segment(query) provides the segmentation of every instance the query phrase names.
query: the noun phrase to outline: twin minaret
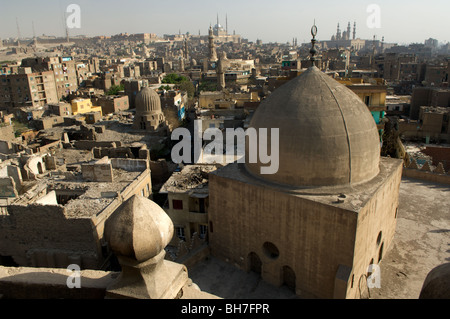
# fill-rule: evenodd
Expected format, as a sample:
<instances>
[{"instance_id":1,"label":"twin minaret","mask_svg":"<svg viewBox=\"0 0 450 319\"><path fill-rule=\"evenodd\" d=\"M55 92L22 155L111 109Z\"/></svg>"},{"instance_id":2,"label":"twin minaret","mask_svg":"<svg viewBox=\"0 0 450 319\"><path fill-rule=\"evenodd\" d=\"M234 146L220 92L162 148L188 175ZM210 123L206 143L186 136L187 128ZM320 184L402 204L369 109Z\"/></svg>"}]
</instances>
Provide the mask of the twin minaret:
<instances>
[{"instance_id":1,"label":"twin minaret","mask_svg":"<svg viewBox=\"0 0 450 319\"><path fill-rule=\"evenodd\" d=\"M350 39L352 32L351 28L351 24L352 23L348 22L347 29L348 30L344 31L341 33L340 25L338 22L337 27L337 31L335 36L333 36L334 40L350 40ZM355 40L356 38L356 22L354 22L352 39Z\"/></svg>"}]
</instances>

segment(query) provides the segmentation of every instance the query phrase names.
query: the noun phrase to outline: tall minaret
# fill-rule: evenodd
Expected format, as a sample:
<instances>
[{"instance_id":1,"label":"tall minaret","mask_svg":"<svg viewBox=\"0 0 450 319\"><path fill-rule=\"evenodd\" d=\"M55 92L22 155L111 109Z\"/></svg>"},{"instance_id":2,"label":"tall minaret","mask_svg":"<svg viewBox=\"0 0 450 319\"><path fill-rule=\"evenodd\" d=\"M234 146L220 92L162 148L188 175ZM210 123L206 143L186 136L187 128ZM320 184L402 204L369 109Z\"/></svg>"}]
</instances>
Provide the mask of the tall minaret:
<instances>
[{"instance_id":1,"label":"tall minaret","mask_svg":"<svg viewBox=\"0 0 450 319\"><path fill-rule=\"evenodd\" d=\"M189 57L189 52L188 43L187 36L184 40L184 57L187 61Z\"/></svg>"},{"instance_id":2,"label":"tall minaret","mask_svg":"<svg viewBox=\"0 0 450 319\"><path fill-rule=\"evenodd\" d=\"M228 35L228 27L227 14L226 15L226 35Z\"/></svg>"},{"instance_id":3,"label":"tall minaret","mask_svg":"<svg viewBox=\"0 0 450 319\"><path fill-rule=\"evenodd\" d=\"M215 47L214 40L213 30L210 24L209 33L209 61L212 62L218 61L217 60L217 55Z\"/></svg>"},{"instance_id":4,"label":"tall minaret","mask_svg":"<svg viewBox=\"0 0 450 319\"><path fill-rule=\"evenodd\" d=\"M356 38L356 21L354 22L353 33L353 40L357 39Z\"/></svg>"},{"instance_id":5,"label":"tall minaret","mask_svg":"<svg viewBox=\"0 0 450 319\"><path fill-rule=\"evenodd\" d=\"M17 42L17 46L20 47L20 42L21 34L19 26L18 18L16 17L17 32L18 38Z\"/></svg>"},{"instance_id":6,"label":"tall minaret","mask_svg":"<svg viewBox=\"0 0 450 319\"><path fill-rule=\"evenodd\" d=\"M217 84L218 82L218 88L217 86L218 91L222 91L224 90L226 86L224 70L224 61L226 58L226 53L224 52L222 52L222 54L219 59L217 69L217 75L218 79Z\"/></svg>"},{"instance_id":7,"label":"tall minaret","mask_svg":"<svg viewBox=\"0 0 450 319\"><path fill-rule=\"evenodd\" d=\"M344 40L349 40L350 38L351 30L351 26L350 22L348 22L347 31L347 39Z\"/></svg>"},{"instance_id":8,"label":"tall minaret","mask_svg":"<svg viewBox=\"0 0 450 319\"><path fill-rule=\"evenodd\" d=\"M338 22L337 27L336 40L341 40L341 32L339 23Z\"/></svg>"}]
</instances>

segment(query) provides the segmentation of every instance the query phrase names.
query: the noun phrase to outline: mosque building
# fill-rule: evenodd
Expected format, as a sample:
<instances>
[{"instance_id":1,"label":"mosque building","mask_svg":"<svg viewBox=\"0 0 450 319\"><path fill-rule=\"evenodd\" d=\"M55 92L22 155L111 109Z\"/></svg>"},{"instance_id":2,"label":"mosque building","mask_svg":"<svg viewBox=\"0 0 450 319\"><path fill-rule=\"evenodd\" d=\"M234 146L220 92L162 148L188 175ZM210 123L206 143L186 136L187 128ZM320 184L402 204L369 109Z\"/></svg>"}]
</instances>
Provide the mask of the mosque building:
<instances>
[{"instance_id":1,"label":"mosque building","mask_svg":"<svg viewBox=\"0 0 450 319\"><path fill-rule=\"evenodd\" d=\"M314 64L315 31L313 35L312 66L299 76L279 88L260 104L249 125L257 130L266 128L269 135L275 129L279 129L279 143L272 145L271 138L267 139L269 151L278 146L279 170L273 174L263 174L261 169L268 165L259 159L254 163L249 161L250 148L246 142L246 162L229 164L211 173L209 179L209 242L212 255L235 265L242 270L258 272L263 280L276 286L288 285L299 297L314 298L360 298L369 287L368 279L385 254L393 239L395 232L402 167L402 160L380 157L380 144L376 124L366 105L351 90L319 70Z\"/></svg>"},{"instance_id":2,"label":"mosque building","mask_svg":"<svg viewBox=\"0 0 450 319\"><path fill-rule=\"evenodd\" d=\"M363 49L366 45L367 41L356 37L356 22L354 22L353 31L351 29L351 25L349 21L348 24L347 29L341 32L340 25L338 22L337 27L336 34L331 36L331 39L326 41L321 41L322 50L334 48L350 48L356 51Z\"/></svg>"},{"instance_id":3,"label":"mosque building","mask_svg":"<svg viewBox=\"0 0 450 319\"><path fill-rule=\"evenodd\" d=\"M136 106L136 111L132 127L137 130L144 130L150 132L154 132L166 135L168 134L168 125L161 108L161 101L159 95L152 89L148 87L144 87L136 96L135 102Z\"/></svg>"}]
</instances>

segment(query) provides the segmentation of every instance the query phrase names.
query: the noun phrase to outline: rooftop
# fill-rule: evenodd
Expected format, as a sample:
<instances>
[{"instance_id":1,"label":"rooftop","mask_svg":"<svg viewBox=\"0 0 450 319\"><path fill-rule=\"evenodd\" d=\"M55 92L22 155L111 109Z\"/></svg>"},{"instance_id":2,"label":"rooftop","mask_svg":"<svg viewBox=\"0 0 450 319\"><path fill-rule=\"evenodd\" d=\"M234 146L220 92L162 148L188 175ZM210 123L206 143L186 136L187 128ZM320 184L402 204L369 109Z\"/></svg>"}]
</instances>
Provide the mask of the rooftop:
<instances>
[{"instance_id":1,"label":"rooftop","mask_svg":"<svg viewBox=\"0 0 450 319\"><path fill-rule=\"evenodd\" d=\"M208 194L208 174L218 168L214 165L186 165L182 170L178 172L174 172L170 178L165 183L160 190L160 193L176 192L180 192L203 193Z\"/></svg>"},{"instance_id":2,"label":"rooftop","mask_svg":"<svg viewBox=\"0 0 450 319\"><path fill-rule=\"evenodd\" d=\"M84 180L81 175L69 173L55 174L40 180L31 182L24 182L24 186L28 188L28 192L22 195L14 204L27 205L32 204L41 199L47 194L52 191L56 191L57 195L61 192L73 196L71 200L59 204L65 206L65 214L67 218L89 218L96 215L112 203L117 196L135 179L143 172L129 172L122 169L113 168L114 182L88 182ZM31 196L39 190L45 191L44 195L37 198Z\"/></svg>"}]
</instances>

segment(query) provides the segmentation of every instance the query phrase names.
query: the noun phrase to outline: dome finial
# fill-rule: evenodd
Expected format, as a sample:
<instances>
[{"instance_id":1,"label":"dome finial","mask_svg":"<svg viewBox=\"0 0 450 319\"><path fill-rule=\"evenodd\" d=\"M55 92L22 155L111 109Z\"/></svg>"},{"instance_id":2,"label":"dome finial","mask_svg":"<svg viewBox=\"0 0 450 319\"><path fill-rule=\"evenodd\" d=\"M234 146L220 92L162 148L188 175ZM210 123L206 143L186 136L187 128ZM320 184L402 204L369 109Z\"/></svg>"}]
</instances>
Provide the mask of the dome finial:
<instances>
[{"instance_id":1,"label":"dome finial","mask_svg":"<svg viewBox=\"0 0 450 319\"><path fill-rule=\"evenodd\" d=\"M317 28L315 24L315 18L314 20L314 24L311 29L311 33L313 37L311 41L312 45L310 52L311 54L311 58L312 66L314 66L315 56L317 52L315 48L315 45L316 41L315 37L317 34Z\"/></svg>"}]
</instances>

